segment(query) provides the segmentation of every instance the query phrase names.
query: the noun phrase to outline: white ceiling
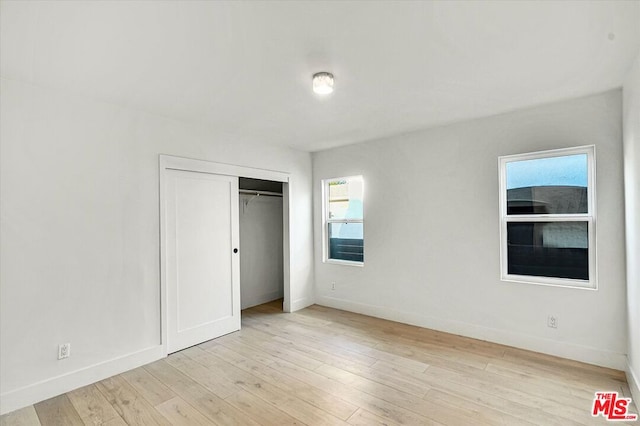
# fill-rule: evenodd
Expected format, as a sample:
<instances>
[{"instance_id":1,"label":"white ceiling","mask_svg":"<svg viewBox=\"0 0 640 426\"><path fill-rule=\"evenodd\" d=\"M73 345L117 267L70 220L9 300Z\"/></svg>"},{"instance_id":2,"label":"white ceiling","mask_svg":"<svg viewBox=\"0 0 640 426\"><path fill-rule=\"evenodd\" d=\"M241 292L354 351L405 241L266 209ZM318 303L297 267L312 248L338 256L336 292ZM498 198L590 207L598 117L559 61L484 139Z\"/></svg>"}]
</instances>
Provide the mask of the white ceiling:
<instances>
[{"instance_id":1,"label":"white ceiling","mask_svg":"<svg viewBox=\"0 0 640 426\"><path fill-rule=\"evenodd\" d=\"M312 151L598 92L621 86L622 79L640 49L640 1L562 2L545 1L457 2L356 2L84 1L1 1L0 73L2 77L57 89L209 126L217 137L240 142L281 144ZM336 91L324 99L311 92L311 75L319 70L335 73Z\"/></svg>"}]
</instances>

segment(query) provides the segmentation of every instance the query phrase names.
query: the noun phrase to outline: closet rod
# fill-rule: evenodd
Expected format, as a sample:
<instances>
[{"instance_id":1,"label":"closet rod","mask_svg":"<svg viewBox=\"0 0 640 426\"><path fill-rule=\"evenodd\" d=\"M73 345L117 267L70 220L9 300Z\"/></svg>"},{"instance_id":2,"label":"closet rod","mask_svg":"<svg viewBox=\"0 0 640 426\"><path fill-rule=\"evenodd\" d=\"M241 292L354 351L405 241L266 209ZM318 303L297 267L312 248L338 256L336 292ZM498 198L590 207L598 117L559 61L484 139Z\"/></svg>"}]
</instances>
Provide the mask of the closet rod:
<instances>
[{"instance_id":1,"label":"closet rod","mask_svg":"<svg viewBox=\"0 0 640 426\"><path fill-rule=\"evenodd\" d=\"M273 196L282 197L282 194L275 192L268 191L254 190L250 190L240 189L239 191L240 193L249 194L253 194L257 196Z\"/></svg>"}]
</instances>

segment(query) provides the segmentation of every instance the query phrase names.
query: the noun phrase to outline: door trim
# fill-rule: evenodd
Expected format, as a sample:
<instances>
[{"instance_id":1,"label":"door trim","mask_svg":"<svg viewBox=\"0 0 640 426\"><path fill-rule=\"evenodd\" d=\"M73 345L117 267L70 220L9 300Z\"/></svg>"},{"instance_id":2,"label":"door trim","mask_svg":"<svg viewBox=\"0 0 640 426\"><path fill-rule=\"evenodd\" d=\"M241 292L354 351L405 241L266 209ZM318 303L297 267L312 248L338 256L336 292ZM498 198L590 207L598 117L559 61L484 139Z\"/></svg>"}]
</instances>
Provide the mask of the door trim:
<instances>
[{"instance_id":1,"label":"door trim","mask_svg":"<svg viewBox=\"0 0 640 426\"><path fill-rule=\"evenodd\" d=\"M160 154L159 159L159 184L160 246L160 310L161 314L160 339L164 357L168 354L167 342L168 338L167 289L166 263L167 259L166 252L167 246L166 242L167 228L165 207L166 203L166 170L176 170L268 180L282 182L283 186L283 254L284 294L283 309L286 313L291 311L290 294L290 278L291 274L290 255L290 241L289 222L291 205L290 200L290 173L221 163Z\"/></svg>"}]
</instances>

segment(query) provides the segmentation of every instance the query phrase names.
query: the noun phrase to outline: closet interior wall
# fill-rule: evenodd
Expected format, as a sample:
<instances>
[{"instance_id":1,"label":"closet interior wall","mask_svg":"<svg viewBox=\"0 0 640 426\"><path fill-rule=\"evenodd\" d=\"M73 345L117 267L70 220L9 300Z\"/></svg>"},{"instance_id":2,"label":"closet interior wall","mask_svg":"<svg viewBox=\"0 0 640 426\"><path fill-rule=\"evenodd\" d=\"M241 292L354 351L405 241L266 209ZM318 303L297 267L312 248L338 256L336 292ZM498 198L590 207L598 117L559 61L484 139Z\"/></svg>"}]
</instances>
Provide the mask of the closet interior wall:
<instances>
[{"instance_id":1,"label":"closet interior wall","mask_svg":"<svg viewBox=\"0 0 640 426\"><path fill-rule=\"evenodd\" d=\"M241 310L277 299L284 298L283 253L283 212L282 183L278 182L244 178L240 178L239 184L240 192L239 202L240 248L240 268Z\"/></svg>"}]
</instances>

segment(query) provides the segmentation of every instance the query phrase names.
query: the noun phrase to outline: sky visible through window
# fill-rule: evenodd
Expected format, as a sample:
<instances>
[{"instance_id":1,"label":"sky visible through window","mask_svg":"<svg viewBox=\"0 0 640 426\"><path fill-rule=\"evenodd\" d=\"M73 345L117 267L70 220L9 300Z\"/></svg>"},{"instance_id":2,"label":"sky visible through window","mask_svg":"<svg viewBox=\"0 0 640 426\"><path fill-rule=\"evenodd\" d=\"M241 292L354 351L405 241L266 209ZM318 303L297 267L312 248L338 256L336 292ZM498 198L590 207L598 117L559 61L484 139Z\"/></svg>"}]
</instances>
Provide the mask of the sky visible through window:
<instances>
[{"instance_id":1,"label":"sky visible through window","mask_svg":"<svg viewBox=\"0 0 640 426\"><path fill-rule=\"evenodd\" d=\"M510 162L506 164L507 189L541 186L570 186L587 187L588 183L587 154L578 154L576 155L571 155Z\"/></svg>"}]
</instances>

